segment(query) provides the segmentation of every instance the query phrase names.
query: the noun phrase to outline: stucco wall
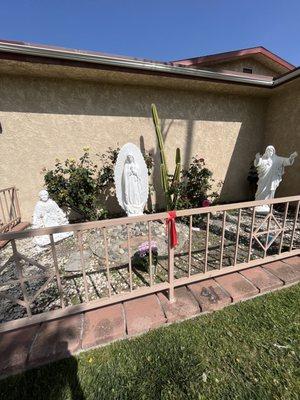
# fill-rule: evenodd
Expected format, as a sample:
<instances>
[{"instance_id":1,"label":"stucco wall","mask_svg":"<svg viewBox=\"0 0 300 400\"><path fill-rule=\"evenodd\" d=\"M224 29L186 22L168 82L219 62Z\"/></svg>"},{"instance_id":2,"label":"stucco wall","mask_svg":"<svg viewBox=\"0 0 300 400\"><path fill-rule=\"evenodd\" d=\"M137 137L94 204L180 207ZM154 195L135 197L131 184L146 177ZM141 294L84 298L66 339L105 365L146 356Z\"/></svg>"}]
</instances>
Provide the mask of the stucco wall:
<instances>
[{"instance_id":1,"label":"stucco wall","mask_svg":"<svg viewBox=\"0 0 300 400\"><path fill-rule=\"evenodd\" d=\"M276 151L278 155L284 156L288 157L292 152L297 151L299 155L295 160L294 165L285 169L285 174L283 180L276 193L276 197L292 195L299 195L300 191L300 82L299 79L290 82L275 91L269 102L266 123L266 130L265 145L271 144L275 146Z\"/></svg>"},{"instance_id":2,"label":"stucco wall","mask_svg":"<svg viewBox=\"0 0 300 400\"><path fill-rule=\"evenodd\" d=\"M278 74L272 69L266 66L260 62L250 57L246 57L248 58L244 58L232 61L225 62L221 63L217 63L205 68L217 71L227 70L234 71L243 72L243 68L252 68L253 72L253 74L269 76L277 76Z\"/></svg>"},{"instance_id":3,"label":"stucco wall","mask_svg":"<svg viewBox=\"0 0 300 400\"><path fill-rule=\"evenodd\" d=\"M251 96L221 93L210 93L197 90L189 91L174 89L124 85L110 85L97 82L36 78L2 75L0 79L0 120L3 132L0 136L1 161L0 166L0 188L15 185L20 189L20 198L24 219L30 219L38 192L43 186L42 168L52 168L56 158L63 160L69 157L80 157L83 147L90 146L92 153L104 152L109 146L121 145L130 141L140 146L141 136L147 150L156 151L156 140L150 112L150 106L152 102L156 103L159 114L163 121L167 153L171 166L174 162L175 148L179 146L182 150L184 164L188 163L193 155L198 154L205 158L207 164L213 171L216 182L223 180L222 197L223 201L248 199L248 185L246 179L250 163L254 155L263 145L264 123L267 99ZM158 166L155 173L158 177Z\"/></svg>"}]
</instances>

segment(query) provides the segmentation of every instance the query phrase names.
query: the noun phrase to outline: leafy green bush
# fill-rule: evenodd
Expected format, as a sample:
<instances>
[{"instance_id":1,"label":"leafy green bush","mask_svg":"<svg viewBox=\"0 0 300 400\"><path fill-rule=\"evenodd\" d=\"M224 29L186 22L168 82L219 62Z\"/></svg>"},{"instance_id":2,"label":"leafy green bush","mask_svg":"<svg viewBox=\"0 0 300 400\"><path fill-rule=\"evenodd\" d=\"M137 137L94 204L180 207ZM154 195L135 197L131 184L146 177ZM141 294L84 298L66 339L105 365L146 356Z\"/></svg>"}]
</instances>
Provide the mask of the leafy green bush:
<instances>
[{"instance_id":1,"label":"leafy green bush","mask_svg":"<svg viewBox=\"0 0 300 400\"><path fill-rule=\"evenodd\" d=\"M44 180L46 188L51 198L57 202L59 206L75 211L85 220L97 220L107 218L108 214L105 204L111 204L111 200L115 198L114 173L114 168L120 148L109 148L107 152L97 155L99 162L99 166L92 161L88 148L84 148L84 154L77 160L74 158L69 158L63 162L57 160L53 170L45 170ZM178 181L174 181L173 177L169 175L169 186L170 194L178 198L177 209L195 208L208 205L217 199L218 195L216 192L211 192L213 183L212 172L205 165L204 159L197 157L193 157L192 161L188 168L181 171L181 179ZM151 154L146 152L144 156L148 171L150 177L153 167L153 158Z\"/></svg>"},{"instance_id":2,"label":"leafy green bush","mask_svg":"<svg viewBox=\"0 0 300 400\"><path fill-rule=\"evenodd\" d=\"M93 163L90 157L89 149L85 148L83 154L78 161L74 158L69 158L63 163L57 160L54 169L46 171L44 178L45 184L51 198L57 202L60 207L65 207L76 212L81 215L83 219L88 220L102 219L106 217L107 213L106 209L98 202L98 188L96 176L97 174L97 165Z\"/></svg>"},{"instance_id":3,"label":"leafy green bush","mask_svg":"<svg viewBox=\"0 0 300 400\"><path fill-rule=\"evenodd\" d=\"M182 170L181 173L182 178L178 184L170 186L172 191L177 192L178 196L177 209L182 209L195 208L204 206L208 206L218 198L218 192L211 192L214 180L212 177L212 173L205 165L205 159L195 156L187 169Z\"/></svg>"},{"instance_id":4,"label":"leafy green bush","mask_svg":"<svg viewBox=\"0 0 300 400\"><path fill-rule=\"evenodd\" d=\"M109 147L108 151L101 154L97 154L98 159L99 158L101 166L97 173L96 182L99 196L101 196L101 200L105 204L109 201L111 197L115 196L114 175L114 168L120 148L118 147L115 149Z\"/></svg>"},{"instance_id":5,"label":"leafy green bush","mask_svg":"<svg viewBox=\"0 0 300 400\"><path fill-rule=\"evenodd\" d=\"M53 170L44 170L45 173L44 178L46 188L51 198L56 201L59 206L67 208L70 212L72 210L79 214L85 220L97 220L107 218L108 214L108 210L102 205L109 203L111 198L115 197L114 176L114 168L120 148L109 148L108 151L102 154L97 154L99 161L99 166L92 161L90 155L88 148L83 148L84 152L78 161L74 158L69 158L63 162L56 160L55 166ZM144 156L148 171L150 176L153 166L153 160L151 154L147 153Z\"/></svg>"}]
</instances>

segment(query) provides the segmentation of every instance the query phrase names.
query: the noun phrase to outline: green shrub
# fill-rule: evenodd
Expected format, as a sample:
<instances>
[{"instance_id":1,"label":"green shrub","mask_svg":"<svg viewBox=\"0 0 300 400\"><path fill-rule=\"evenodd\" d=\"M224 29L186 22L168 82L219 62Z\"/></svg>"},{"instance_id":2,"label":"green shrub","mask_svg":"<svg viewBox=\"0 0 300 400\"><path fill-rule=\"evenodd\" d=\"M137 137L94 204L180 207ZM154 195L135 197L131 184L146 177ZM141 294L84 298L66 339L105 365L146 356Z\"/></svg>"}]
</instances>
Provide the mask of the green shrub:
<instances>
[{"instance_id":1,"label":"green shrub","mask_svg":"<svg viewBox=\"0 0 300 400\"><path fill-rule=\"evenodd\" d=\"M212 173L205 165L205 159L195 156L187 169L182 170L181 173L182 177L179 183L171 186L171 190L178 193L177 209L181 209L196 208L209 205L217 200L218 196L218 192L211 192L214 180L212 177Z\"/></svg>"},{"instance_id":2,"label":"green shrub","mask_svg":"<svg viewBox=\"0 0 300 400\"><path fill-rule=\"evenodd\" d=\"M57 202L59 206L75 211L85 220L97 220L107 218L108 214L105 204L111 204L111 199L115 198L114 173L114 168L120 148L109 148L107 152L97 155L100 167L92 161L90 156L89 149L85 148L83 154L78 161L74 158L69 158L63 162L57 160L53 170L45 170L44 180L46 188L51 198ZM173 176L169 176L169 187L170 195L177 198L177 209L182 209L195 208L208 205L219 197L216 192L211 192L213 183L212 172L205 165L204 159L197 157L193 157L192 161L187 169L182 170L180 180L174 180ZM153 167L153 158L151 154L146 152L144 156L148 171L150 177Z\"/></svg>"},{"instance_id":3,"label":"green shrub","mask_svg":"<svg viewBox=\"0 0 300 400\"><path fill-rule=\"evenodd\" d=\"M108 212L106 208L103 204L109 203L111 198L115 197L114 174L114 168L120 148L109 148L107 152L96 155L99 160L99 166L92 161L90 155L88 148L83 148L84 152L78 161L74 158L69 158L63 162L56 160L55 166L53 170L44 170L45 173L44 178L46 188L51 198L56 201L59 206L67 208L70 212L72 210L80 215L83 220L97 220L107 218ZM144 156L148 171L150 176L153 166L153 160L151 154L147 153Z\"/></svg>"},{"instance_id":4,"label":"green shrub","mask_svg":"<svg viewBox=\"0 0 300 400\"><path fill-rule=\"evenodd\" d=\"M57 202L60 207L65 207L81 215L84 220L94 220L106 218L107 213L106 209L98 202L98 191L96 175L98 166L94 164L90 158L89 149L85 148L83 154L78 161L74 158L69 158L64 162L57 161L53 170L47 170L44 177L45 185L51 198Z\"/></svg>"}]
</instances>

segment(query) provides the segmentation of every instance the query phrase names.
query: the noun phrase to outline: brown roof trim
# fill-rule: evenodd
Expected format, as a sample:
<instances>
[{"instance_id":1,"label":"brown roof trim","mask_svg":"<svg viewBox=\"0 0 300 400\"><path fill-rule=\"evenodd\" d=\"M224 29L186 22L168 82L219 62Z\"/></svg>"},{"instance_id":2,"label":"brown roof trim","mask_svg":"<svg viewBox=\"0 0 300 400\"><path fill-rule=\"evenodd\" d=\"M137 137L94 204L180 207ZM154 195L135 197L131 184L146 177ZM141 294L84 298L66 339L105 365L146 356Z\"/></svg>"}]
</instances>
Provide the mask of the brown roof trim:
<instances>
[{"instance_id":1,"label":"brown roof trim","mask_svg":"<svg viewBox=\"0 0 300 400\"><path fill-rule=\"evenodd\" d=\"M60 46L47 45L30 42L19 41L5 40L0 38L0 44L4 43L5 44L14 44L23 46L29 48L34 48L38 49L38 48L51 50L61 52L66 52L79 54L84 55L88 55L106 57L112 58L118 60L128 60L145 62L154 63L159 63L168 65L172 63L148 59L121 55L97 51L77 49L72 48L68 48Z\"/></svg>"},{"instance_id":2,"label":"brown roof trim","mask_svg":"<svg viewBox=\"0 0 300 400\"><path fill-rule=\"evenodd\" d=\"M300 77L300 67L298 67L293 70L294 71L289 71L289 72L282 75L275 79L273 84L273 88L275 88L284 84L292 81Z\"/></svg>"},{"instance_id":3,"label":"brown roof trim","mask_svg":"<svg viewBox=\"0 0 300 400\"><path fill-rule=\"evenodd\" d=\"M237 58L253 55L261 54L265 56L281 66L285 68L289 71L295 70L295 66L270 51L262 46L257 47L249 48L233 51L208 55L200 57L191 58L173 61L173 65L183 65L188 66L208 64L213 63L227 61Z\"/></svg>"},{"instance_id":4,"label":"brown roof trim","mask_svg":"<svg viewBox=\"0 0 300 400\"><path fill-rule=\"evenodd\" d=\"M145 73L152 74L168 74L171 76L181 76L185 77L190 76L194 79L200 79L222 81L255 85L264 87L273 85L271 80L256 76L237 76L236 74L190 68L183 66L179 66L168 63L157 62L103 55L103 53L87 52L82 51L50 47L41 45L23 44L0 42L0 50L2 59L16 59L29 62L39 62L53 64L60 64L78 66L87 65L85 67L121 70L121 71L128 70L136 73L141 70Z\"/></svg>"},{"instance_id":5,"label":"brown roof trim","mask_svg":"<svg viewBox=\"0 0 300 400\"><path fill-rule=\"evenodd\" d=\"M105 55L103 53L89 52L51 47L47 46L33 45L4 41L0 42L0 59L19 61L31 63L37 63L57 65L62 65L85 68L90 68L151 75L155 75L185 79L199 80L217 82L255 86L270 89L283 83L288 80L294 79L300 76L298 69L289 72L286 77L274 79L259 76L244 74L243 75L233 72L221 72L202 69L196 69L183 65L179 65L149 61Z\"/></svg>"},{"instance_id":6,"label":"brown roof trim","mask_svg":"<svg viewBox=\"0 0 300 400\"><path fill-rule=\"evenodd\" d=\"M229 80L225 77L235 77L237 74L222 73L225 79L219 78L218 79L211 77L203 77L173 72L172 73L168 72L152 70L146 70L138 67L132 68L122 66L114 65L90 63L90 62L66 59L62 59L32 55L15 54L2 52L0 50L0 59L7 60L50 65L57 65L81 68L94 69L126 73L143 75L158 76L181 79L203 81L207 81L212 82L259 87L269 89L273 86L265 86L255 82L255 78L250 81L252 82L238 82L234 80ZM272 83L274 81L269 79L266 82ZM250 75L253 79L256 75Z\"/></svg>"}]
</instances>

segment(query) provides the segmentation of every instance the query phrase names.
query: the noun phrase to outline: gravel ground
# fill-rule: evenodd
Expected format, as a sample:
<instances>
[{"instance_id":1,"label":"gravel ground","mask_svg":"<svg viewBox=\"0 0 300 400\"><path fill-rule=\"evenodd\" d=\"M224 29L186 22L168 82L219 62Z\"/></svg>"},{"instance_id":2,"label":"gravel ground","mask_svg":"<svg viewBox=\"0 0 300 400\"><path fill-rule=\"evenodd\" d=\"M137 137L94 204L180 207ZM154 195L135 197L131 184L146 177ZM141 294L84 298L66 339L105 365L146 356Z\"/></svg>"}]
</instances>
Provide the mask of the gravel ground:
<instances>
[{"instance_id":1,"label":"gravel ground","mask_svg":"<svg viewBox=\"0 0 300 400\"><path fill-rule=\"evenodd\" d=\"M97 230L83 232L84 261L87 284L85 286L80 261L80 255L75 237L71 237L55 244L63 294L63 301L66 306L83 302L108 297L108 285L107 268L105 256L103 234ZM23 239L17 241L18 252L30 259L21 259L20 263L28 295L31 299L48 279L44 274L53 275L45 289L41 291L31 305L31 310L33 314L57 309L61 307L61 300L56 278L52 252L49 245L42 251L33 243L32 239ZM0 321L5 322L26 316L26 309L21 305L15 304L3 296L9 296L23 300L20 283L10 282L18 279L18 271L16 263L12 258L12 249L9 243L0 253ZM122 227L107 229L110 279L112 295L130 291L130 278L128 261L127 230ZM204 271L205 259L206 229L206 220L194 217L192 235L192 253L190 269L191 275ZM157 265L152 267L153 279L154 283L167 281L167 253L166 232L164 224L155 221L151 228L152 240L156 241L158 249L158 260ZM177 224L180 246L175 249L175 278L187 276L189 272L189 228L187 222L184 218L179 218ZM207 265L208 270L219 268L221 256L221 249L222 217L221 212L211 215ZM237 220L238 212L227 212L222 267L233 266L236 246ZM241 227L238 246L237 262L241 263L247 261L252 216L250 210L243 210L241 217ZM149 268L136 265L132 260L132 290L150 285L150 277ZM138 223L130 230L131 250L131 257L136 253L140 244L148 239L147 224ZM287 218L282 250L288 251L292 233L294 215L292 211ZM263 258L264 252L258 243L254 240L250 259ZM267 251L267 255L278 253L281 236L279 236ZM300 224L298 220L293 248L300 247ZM279 224L283 223L283 213L279 211L273 211ZM255 228L262 224L264 216L257 216L255 222ZM273 220L270 225L270 229L274 229L276 224ZM262 225L261 230L267 230L267 222Z\"/></svg>"}]
</instances>

